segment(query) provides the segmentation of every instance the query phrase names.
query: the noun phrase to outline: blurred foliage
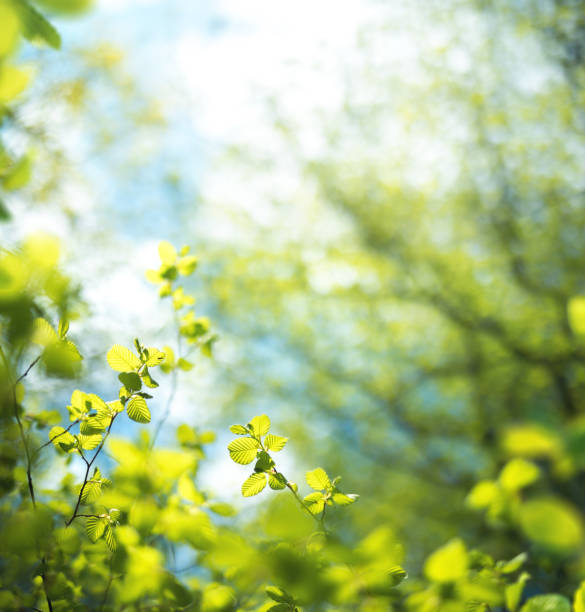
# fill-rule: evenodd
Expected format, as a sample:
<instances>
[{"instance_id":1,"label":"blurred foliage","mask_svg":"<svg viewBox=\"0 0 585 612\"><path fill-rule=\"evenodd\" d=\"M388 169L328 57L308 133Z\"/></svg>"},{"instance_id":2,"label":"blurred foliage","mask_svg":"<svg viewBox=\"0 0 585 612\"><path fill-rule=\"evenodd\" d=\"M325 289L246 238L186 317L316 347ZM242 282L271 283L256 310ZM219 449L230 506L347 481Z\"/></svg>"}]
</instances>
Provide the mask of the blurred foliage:
<instances>
[{"instance_id":1,"label":"blurred foliage","mask_svg":"<svg viewBox=\"0 0 585 612\"><path fill-rule=\"evenodd\" d=\"M0 542L0 605L1 609L84 610L293 610L552 611L585 610L585 423L583 416L585 325L583 134L585 5L577 0L452 3L454 19L471 19L475 47L464 37L427 58L429 71L442 77L418 84L418 95L399 96L392 87L369 109L350 94L342 117L323 118L328 146L323 155L305 155L293 126L280 116L278 128L314 192L316 217L342 219L343 231L314 245L315 232L287 241L278 233L262 236L261 247L220 251L207 288L225 332L255 340L232 372L228 410L247 419L258 397L284 413L278 427L288 438L270 433L270 419L264 414L232 426L228 454L237 464L255 464L241 491L245 498L261 494L256 518L246 523L233 518L235 509L199 489L196 473L215 434L181 423L173 446L158 447L156 439L169 414L180 378L192 370L195 349L211 358L216 337L208 318L196 315L187 283L198 259L164 241L159 245L160 267L146 274L173 308L177 343L159 350L136 341L133 350L115 343L104 357L122 385L112 400L74 388L83 366L83 340L70 340L68 323L82 314L78 287L61 270L59 241L36 234L14 248L0 250ZM0 138L14 119L33 72L16 59L22 39L59 49L61 37L43 13L77 13L89 2L0 0ZM6 193L24 188L35 172L35 150L16 152L0 141L0 183ZM132 439L119 436L113 426L119 417L148 426L154 367L171 376L168 402L158 422ZM70 405L56 411L51 400L30 401L29 372L43 378L73 379ZM304 463L327 465L306 472L306 493L281 473L271 454L286 447ZM387 113L400 119L404 138L415 144L405 160L379 145ZM431 172L422 163L421 132L445 139ZM543 73L530 73L526 55L537 51ZM73 102L83 100L85 85L82 79L68 90ZM343 493L329 474L343 473L347 487L361 496ZM461 71L456 52L466 47L472 68ZM116 53L99 55L108 66L117 63ZM428 11L441 11L441 3L430 2ZM364 36L365 55L374 55Z\"/></svg>"}]
</instances>

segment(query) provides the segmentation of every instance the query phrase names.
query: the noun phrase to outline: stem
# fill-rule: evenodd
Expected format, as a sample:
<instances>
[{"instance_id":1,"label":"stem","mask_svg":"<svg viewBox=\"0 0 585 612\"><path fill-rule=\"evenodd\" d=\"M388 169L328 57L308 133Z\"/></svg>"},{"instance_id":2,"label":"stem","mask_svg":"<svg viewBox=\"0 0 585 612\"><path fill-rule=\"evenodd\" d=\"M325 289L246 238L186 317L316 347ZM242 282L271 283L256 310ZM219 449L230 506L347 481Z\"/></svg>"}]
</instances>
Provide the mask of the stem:
<instances>
[{"instance_id":1,"label":"stem","mask_svg":"<svg viewBox=\"0 0 585 612\"><path fill-rule=\"evenodd\" d=\"M44 448L49 445L56 439L68 432L69 432L72 427L78 423L79 423L79 420L76 420L70 424L64 431L56 435L47 442L36 449L35 453L37 453Z\"/></svg>"},{"instance_id":2,"label":"stem","mask_svg":"<svg viewBox=\"0 0 585 612\"><path fill-rule=\"evenodd\" d=\"M285 481L286 486L291 492L294 496L297 501L301 506L319 525L323 527L322 518L321 520L311 513L309 509L305 504L298 494L294 489L284 474L276 470L275 465L272 469L272 473L275 475L280 475ZM261 450L268 454L259 436L253 436L255 440L259 443Z\"/></svg>"},{"instance_id":3,"label":"stem","mask_svg":"<svg viewBox=\"0 0 585 612\"><path fill-rule=\"evenodd\" d=\"M86 485L90 479L89 476L90 469L97 458L105 443L111 431L114 422L119 413L112 415L110 423L104 436L92 459L88 462L82 452L81 455L86 464L86 470L83 483L81 487L73 513L70 519L66 523L66 527L70 526L74 519L81 515L77 514Z\"/></svg>"},{"instance_id":4,"label":"stem","mask_svg":"<svg viewBox=\"0 0 585 612\"><path fill-rule=\"evenodd\" d=\"M13 382L11 372L10 365L2 346L0 346L0 353L5 366L7 375L11 384L11 389L15 418L17 422L21 439L25 452L27 468L26 472L29 492L34 511L36 508L36 501L32 476L32 464L30 452L26 436L19 412L19 408L16 395L16 385L25 378L32 369L39 361L40 355L35 358L22 375ZM46 565L46 559L44 555L41 558L42 569L41 574L42 581L49 612L53 612L53 607L47 588L45 571Z\"/></svg>"}]
</instances>

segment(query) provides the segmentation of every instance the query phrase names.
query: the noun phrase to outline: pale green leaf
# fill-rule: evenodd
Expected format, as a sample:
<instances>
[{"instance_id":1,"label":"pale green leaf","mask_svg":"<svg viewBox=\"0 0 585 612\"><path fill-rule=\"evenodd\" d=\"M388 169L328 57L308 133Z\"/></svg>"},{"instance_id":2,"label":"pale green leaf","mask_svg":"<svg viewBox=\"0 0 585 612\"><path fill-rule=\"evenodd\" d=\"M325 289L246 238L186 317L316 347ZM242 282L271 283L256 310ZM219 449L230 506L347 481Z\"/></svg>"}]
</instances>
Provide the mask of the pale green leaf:
<instances>
[{"instance_id":1,"label":"pale green leaf","mask_svg":"<svg viewBox=\"0 0 585 612\"><path fill-rule=\"evenodd\" d=\"M272 434L268 434L264 440L264 444L267 450L275 451L279 451L283 449L287 442L288 438Z\"/></svg>"},{"instance_id":2,"label":"pale green leaf","mask_svg":"<svg viewBox=\"0 0 585 612\"><path fill-rule=\"evenodd\" d=\"M116 343L108 352L106 356L107 362L113 370L120 372L131 372L137 370L141 365L140 359L129 349Z\"/></svg>"},{"instance_id":3,"label":"pale green leaf","mask_svg":"<svg viewBox=\"0 0 585 612\"><path fill-rule=\"evenodd\" d=\"M176 250L172 244L167 241L161 241L158 246L158 252L162 263L166 265L170 265L174 264L177 258L177 254Z\"/></svg>"},{"instance_id":4,"label":"pale green leaf","mask_svg":"<svg viewBox=\"0 0 585 612\"><path fill-rule=\"evenodd\" d=\"M155 367L159 365L164 361L166 357L164 352L154 347L150 347L147 349L148 353L148 357L146 361L146 365L150 367Z\"/></svg>"},{"instance_id":5,"label":"pale green leaf","mask_svg":"<svg viewBox=\"0 0 585 612\"><path fill-rule=\"evenodd\" d=\"M76 436L78 440L80 446L82 450L93 450L98 447L102 440L102 433L88 435L80 434Z\"/></svg>"},{"instance_id":6,"label":"pale green leaf","mask_svg":"<svg viewBox=\"0 0 585 612\"><path fill-rule=\"evenodd\" d=\"M266 475L263 473L254 473L243 483L242 488L242 495L246 497L257 495L259 493L265 488L266 484Z\"/></svg>"},{"instance_id":7,"label":"pale green leaf","mask_svg":"<svg viewBox=\"0 0 585 612\"><path fill-rule=\"evenodd\" d=\"M96 542L104 533L104 531L108 522L106 517L101 517L93 516L87 518L86 527L86 532L89 538L92 542Z\"/></svg>"},{"instance_id":8,"label":"pale green leaf","mask_svg":"<svg viewBox=\"0 0 585 612\"><path fill-rule=\"evenodd\" d=\"M313 470L306 473L306 480L308 485L313 489L317 491L324 490L331 488L331 483L325 471L321 468L317 468Z\"/></svg>"},{"instance_id":9,"label":"pale green leaf","mask_svg":"<svg viewBox=\"0 0 585 612\"><path fill-rule=\"evenodd\" d=\"M228 446L228 450L231 458L234 462L245 465L250 463L255 460L259 446L258 442L251 438L240 438L232 441Z\"/></svg>"},{"instance_id":10,"label":"pale green leaf","mask_svg":"<svg viewBox=\"0 0 585 612\"><path fill-rule=\"evenodd\" d=\"M459 539L454 539L431 554L426 561L424 568L424 572L427 578L433 582L444 583L457 581L466 577L468 566L468 556L464 543Z\"/></svg>"},{"instance_id":11,"label":"pale green leaf","mask_svg":"<svg viewBox=\"0 0 585 612\"><path fill-rule=\"evenodd\" d=\"M270 428L270 418L266 415L259 415L261 416L256 416L251 420L249 424L255 436L258 437L263 436L267 434Z\"/></svg>"},{"instance_id":12,"label":"pale green leaf","mask_svg":"<svg viewBox=\"0 0 585 612\"><path fill-rule=\"evenodd\" d=\"M150 422L151 418L151 415L146 402L143 397L132 397L127 404L127 411L129 418L136 422L145 424Z\"/></svg>"},{"instance_id":13,"label":"pale green leaf","mask_svg":"<svg viewBox=\"0 0 585 612\"><path fill-rule=\"evenodd\" d=\"M571 612L571 605L568 599L561 595L555 594L549 594L545 595L539 595L531 598L521 607L521 612Z\"/></svg>"},{"instance_id":14,"label":"pale green leaf","mask_svg":"<svg viewBox=\"0 0 585 612\"><path fill-rule=\"evenodd\" d=\"M271 489L276 490L283 490L286 486L286 481L283 475L279 473L275 475L271 473L269 476L269 485Z\"/></svg>"},{"instance_id":15,"label":"pale green leaf","mask_svg":"<svg viewBox=\"0 0 585 612\"><path fill-rule=\"evenodd\" d=\"M107 523L105 527L104 532L104 538L108 547L110 551L115 552L117 548L117 544L116 539L114 533L114 529L111 524Z\"/></svg>"},{"instance_id":16,"label":"pale green leaf","mask_svg":"<svg viewBox=\"0 0 585 612\"><path fill-rule=\"evenodd\" d=\"M246 435L250 432L244 426L240 425L231 425L229 429L233 434L240 435Z\"/></svg>"}]
</instances>

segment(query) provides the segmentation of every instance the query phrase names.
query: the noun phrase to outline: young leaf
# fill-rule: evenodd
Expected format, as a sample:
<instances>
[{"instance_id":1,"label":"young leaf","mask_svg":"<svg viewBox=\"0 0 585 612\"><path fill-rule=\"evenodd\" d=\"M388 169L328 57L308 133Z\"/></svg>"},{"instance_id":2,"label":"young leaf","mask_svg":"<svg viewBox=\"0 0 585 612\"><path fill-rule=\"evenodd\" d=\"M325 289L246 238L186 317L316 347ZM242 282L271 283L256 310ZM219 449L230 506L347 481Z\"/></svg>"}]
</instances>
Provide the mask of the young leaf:
<instances>
[{"instance_id":1,"label":"young leaf","mask_svg":"<svg viewBox=\"0 0 585 612\"><path fill-rule=\"evenodd\" d=\"M229 429L233 434L240 435L246 435L249 433L245 426L239 425L231 425Z\"/></svg>"},{"instance_id":2,"label":"young leaf","mask_svg":"<svg viewBox=\"0 0 585 612\"><path fill-rule=\"evenodd\" d=\"M132 397L127 405L127 411L129 418L139 423L149 423L151 419L151 415L146 402L142 397Z\"/></svg>"},{"instance_id":3,"label":"young leaf","mask_svg":"<svg viewBox=\"0 0 585 612\"><path fill-rule=\"evenodd\" d=\"M275 474L270 473L269 476L269 485L271 489L276 490L283 490L286 486L286 482L284 477L281 473Z\"/></svg>"},{"instance_id":4,"label":"young leaf","mask_svg":"<svg viewBox=\"0 0 585 612\"><path fill-rule=\"evenodd\" d=\"M93 450L98 447L102 440L102 434L97 434L88 435L80 434L76 436L79 446L82 450Z\"/></svg>"},{"instance_id":5,"label":"young leaf","mask_svg":"<svg viewBox=\"0 0 585 612\"><path fill-rule=\"evenodd\" d=\"M130 391L139 391L142 387L142 382L140 377L137 373L133 372L123 372L118 375L118 378L123 385Z\"/></svg>"},{"instance_id":6,"label":"young leaf","mask_svg":"<svg viewBox=\"0 0 585 612\"><path fill-rule=\"evenodd\" d=\"M389 568L388 571L392 587L396 586L402 582L407 576L407 572L401 567L396 565Z\"/></svg>"},{"instance_id":7,"label":"young leaf","mask_svg":"<svg viewBox=\"0 0 585 612\"><path fill-rule=\"evenodd\" d=\"M272 434L268 434L264 440L264 444L267 450L275 451L279 451L283 449L287 442L288 438Z\"/></svg>"},{"instance_id":8,"label":"young leaf","mask_svg":"<svg viewBox=\"0 0 585 612\"><path fill-rule=\"evenodd\" d=\"M111 552L115 552L117 548L117 544L112 525L106 524L104 531L104 538L108 547Z\"/></svg>"},{"instance_id":9,"label":"young leaf","mask_svg":"<svg viewBox=\"0 0 585 612\"><path fill-rule=\"evenodd\" d=\"M115 344L108 352L106 356L107 362L113 370L120 372L131 372L139 368L141 364L139 358L126 347Z\"/></svg>"},{"instance_id":10,"label":"young leaf","mask_svg":"<svg viewBox=\"0 0 585 612\"><path fill-rule=\"evenodd\" d=\"M186 371L190 371L193 367L193 363L183 358L179 358L177 365L181 370Z\"/></svg>"},{"instance_id":11,"label":"young leaf","mask_svg":"<svg viewBox=\"0 0 585 612\"><path fill-rule=\"evenodd\" d=\"M99 498L101 494L102 484L98 481L91 480L86 483L81 498L81 503L86 505L95 502Z\"/></svg>"},{"instance_id":12,"label":"young leaf","mask_svg":"<svg viewBox=\"0 0 585 612\"><path fill-rule=\"evenodd\" d=\"M255 465L254 471L259 472L263 472L268 470L274 466L274 462L270 456L267 452L262 450L258 454L258 459Z\"/></svg>"},{"instance_id":13,"label":"young leaf","mask_svg":"<svg viewBox=\"0 0 585 612\"><path fill-rule=\"evenodd\" d=\"M49 21L26 0L21 0L14 5L18 11L23 28L23 35L28 39L32 41L40 39L53 48L58 49L61 47L61 38L58 32Z\"/></svg>"},{"instance_id":14,"label":"young leaf","mask_svg":"<svg viewBox=\"0 0 585 612\"><path fill-rule=\"evenodd\" d=\"M146 363L147 366L151 367L155 367L161 364L165 359L165 353L156 348L150 347L147 349L148 353L148 357Z\"/></svg>"},{"instance_id":15,"label":"young leaf","mask_svg":"<svg viewBox=\"0 0 585 612\"><path fill-rule=\"evenodd\" d=\"M64 429L65 428L58 426L54 426L49 432L49 439L57 449L62 451L67 452L76 447L77 443L75 437Z\"/></svg>"},{"instance_id":16,"label":"young leaf","mask_svg":"<svg viewBox=\"0 0 585 612\"><path fill-rule=\"evenodd\" d=\"M243 483L242 488L242 495L246 497L257 495L259 493L265 488L266 484L266 475L263 473L254 473Z\"/></svg>"},{"instance_id":17,"label":"young leaf","mask_svg":"<svg viewBox=\"0 0 585 612\"><path fill-rule=\"evenodd\" d=\"M268 597L277 602L282 603L294 604L294 599L283 589L279 587L273 586L268 586L265 590Z\"/></svg>"},{"instance_id":18,"label":"young leaf","mask_svg":"<svg viewBox=\"0 0 585 612\"><path fill-rule=\"evenodd\" d=\"M353 503L357 500L358 496L354 494L346 495L340 492L337 492L332 495L332 499L335 504L345 506Z\"/></svg>"},{"instance_id":19,"label":"young leaf","mask_svg":"<svg viewBox=\"0 0 585 612\"><path fill-rule=\"evenodd\" d=\"M162 263L166 265L170 265L174 264L177 258L177 253L173 245L166 241L161 241L158 246L158 252Z\"/></svg>"},{"instance_id":20,"label":"young leaf","mask_svg":"<svg viewBox=\"0 0 585 612\"><path fill-rule=\"evenodd\" d=\"M306 480L308 485L313 489L317 491L326 490L331 488L331 483L325 471L321 468L317 468L314 470L306 473Z\"/></svg>"},{"instance_id":21,"label":"young leaf","mask_svg":"<svg viewBox=\"0 0 585 612\"><path fill-rule=\"evenodd\" d=\"M86 418L81 421L80 428L80 433L86 435L90 435L103 432L106 428L108 424L107 420L96 416L91 416L93 417Z\"/></svg>"},{"instance_id":22,"label":"young leaf","mask_svg":"<svg viewBox=\"0 0 585 612\"><path fill-rule=\"evenodd\" d=\"M244 465L251 463L256 458L259 445L257 441L251 438L239 438L234 440L228 445L228 449L231 459L235 462Z\"/></svg>"},{"instance_id":23,"label":"young leaf","mask_svg":"<svg viewBox=\"0 0 585 612\"><path fill-rule=\"evenodd\" d=\"M256 416L251 420L249 424L255 436L258 437L263 436L267 434L270 428L270 418L266 415L259 415L261 416Z\"/></svg>"},{"instance_id":24,"label":"young leaf","mask_svg":"<svg viewBox=\"0 0 585 612\"><path fill-rule=\"evenodd\" d=\"M86 524L86 532L90 540L95 543L104 533L105 528L107 523L107 519L103 517L93 516L88 517Z\"/></svg>"},{"instance_id":25,"label":"young leaf","mask_svg":"<svg viewBox=\"0 0 585 612\"><path fill-rule=\"evenodd\" d=\"M309 510L312 514L318 514L323 511L325 505L325 501L322 494L318 492L314 492L306 496L303 501Z\"/></svg>"},{"instance_id":26,"label":"young leaf","mask_svg":"<svg viewBox=\"0 0 585 612\"><path fill-rule=\"evenodd\" d=\"M159 384L151 377L147 367L144 367L141 374L142 380L145 385L150 388L155 388L159 386Z\"/></svg>"}]
</instances>

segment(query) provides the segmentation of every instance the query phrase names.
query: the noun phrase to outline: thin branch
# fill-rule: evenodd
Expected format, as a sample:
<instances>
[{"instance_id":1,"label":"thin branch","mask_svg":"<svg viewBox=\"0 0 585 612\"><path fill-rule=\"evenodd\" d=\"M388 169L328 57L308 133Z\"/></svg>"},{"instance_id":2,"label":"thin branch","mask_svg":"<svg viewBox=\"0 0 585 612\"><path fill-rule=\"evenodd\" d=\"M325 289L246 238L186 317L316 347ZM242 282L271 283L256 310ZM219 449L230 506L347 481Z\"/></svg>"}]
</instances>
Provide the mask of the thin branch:
<instances>
[{"instance_id":1,"label":"thin branch","mask_svg":"<svg viewBox=\"0 0 585 612\"><path fill-rule=\"evenodd\" d=\"M56 439L68 432L69 432L72 427L78 423L79 423L79 419L78 419L73 422L62 432L49 439L50 440L39 447L35 450L35 453L37 453L41 450L49 445Z\"/></svg>"}]
</instances>

